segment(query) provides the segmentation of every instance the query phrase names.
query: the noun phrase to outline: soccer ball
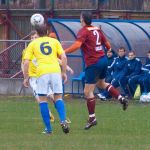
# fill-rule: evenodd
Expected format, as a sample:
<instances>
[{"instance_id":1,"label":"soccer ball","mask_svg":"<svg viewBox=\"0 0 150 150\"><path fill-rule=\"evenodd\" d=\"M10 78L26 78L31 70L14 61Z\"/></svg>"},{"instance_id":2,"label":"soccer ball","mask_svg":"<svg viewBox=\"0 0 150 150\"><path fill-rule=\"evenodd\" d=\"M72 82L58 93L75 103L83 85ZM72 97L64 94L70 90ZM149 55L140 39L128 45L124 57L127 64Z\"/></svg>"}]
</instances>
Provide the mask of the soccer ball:
<instances>
[{"instance_id":1,"label":"soccer ball","mask_svg":"<svg viewBox=\"0 0 150 150\"><path fill-rule=\"evenodd\" d=\"M39 14L33 14L30 19L30 21L33 27L34 26L40 26L44 24L44 19L43 15Z\"/></svg>"}]
</instances>

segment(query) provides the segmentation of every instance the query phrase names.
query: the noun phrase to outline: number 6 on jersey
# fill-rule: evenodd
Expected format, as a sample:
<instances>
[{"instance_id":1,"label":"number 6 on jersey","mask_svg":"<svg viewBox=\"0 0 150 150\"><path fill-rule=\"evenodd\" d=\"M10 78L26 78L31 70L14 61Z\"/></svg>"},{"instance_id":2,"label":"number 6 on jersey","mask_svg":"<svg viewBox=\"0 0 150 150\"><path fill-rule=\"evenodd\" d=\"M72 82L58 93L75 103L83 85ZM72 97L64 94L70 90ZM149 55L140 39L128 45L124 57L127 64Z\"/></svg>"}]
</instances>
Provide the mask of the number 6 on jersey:
<instances>
[{"instance_id":1,"label":"number 6 on jersey","mask_svg":"<svg viewBox=\"0 0 150 150\"><path fill-rule=\"evenodd\" d=\"M51 47L49 45L48 46L49 42L43 42L42 44L41 42L40 48L41 52L45 55L49 55L52 51Z\"/></svg>"}]
</instances>

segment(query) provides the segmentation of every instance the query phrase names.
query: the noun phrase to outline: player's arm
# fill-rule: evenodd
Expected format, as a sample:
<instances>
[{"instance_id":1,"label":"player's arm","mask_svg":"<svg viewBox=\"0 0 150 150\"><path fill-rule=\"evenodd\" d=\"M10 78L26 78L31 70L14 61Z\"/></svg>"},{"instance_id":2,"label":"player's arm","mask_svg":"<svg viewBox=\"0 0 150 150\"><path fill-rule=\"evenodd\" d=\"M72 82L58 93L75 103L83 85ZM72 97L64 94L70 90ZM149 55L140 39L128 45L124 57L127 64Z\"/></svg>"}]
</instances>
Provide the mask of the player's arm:
<instances>
[{"instance_id":1,"label":"player's arm","mask_svg":"<svg viewBox=\"0 0 150 150\"><path fill-rule=\"evenodd\" d=\"M24 82L23 83L25 87L28 87L29 85L29 73L28 75L29 69L29 65L30 61L32 58L33 54L32 49L33 46L32 41L28 46L25 53L23 66L24 74Z\"/></svg>"},{"instance_id":2,"label":"player's arm","mask_svg":"<svg viewBox=\"0 0 150 150\"><path fill-rule=\"evenodd\" d=\"M100 32L101 34L102 44L104 44L107 49L107 50L111 50L111 44L110 43L105 36L101 30Z\"/></svg>"},{"instance_id":3,"label":"player's arm","mask_svg":"<svg viewBox=\"0 0 150 150\"><path fill-rule=\"evenodd\" d=\"M67 71L71 73L69 74L74 74L74 73L73 69L69 66L67 64Z\"/></svg>"},{"instance_id":4,"label":"player's arm","mask_svg":"<svg viewBox=\"0 0 150 150\"><path fill-rule=\"evenodd\" d=\"M65 49L65 53L68 54L66 53L71 53L75 51L81 47L82 43L84 43L85 39L86 41L87 35L87 30L85 30L81 29L81 31L80 29L77 35L77 39L76 40L69 48Z\"/></svg>"},{"instance_id":5,"label":"player's arm","mask_svg":"<svg viewBox=\"0 0 150 150\"><path fill-rule=\"evenodd\" d=\"M109 41L107 40L104 44L106 45L104 46L108 49L106 50L111 50L111 45Z\"/></svg>"},{"instance_id":6,"label":"player's arm","mask_svg":"<svg viewBox=\"0 0 150 150\"><path fill-rule=\"evenodd\" d=\"M65 49L65 53L68 54L66 53L71 53L75 51L81 47L82 43L81 41L75 41L69 48Z\"/></svg>"},{"instance_id":7,"label":"player's arm","mask_svg":"<svg viewBox=\"0 0 150 150\"><path fill-rule=\"evenodd\" d=\"M29 76L28 72L30 60L26 59L25 58L23 65L24 74L23 72L24 78L24 86L27 87L29 86L28 79L29 81Z\"/></svg>"},{"instance_id":8,"label":"player's arm","mask_svg":"<svg viewBox=\"0 0 150 150\"><path fill-rule=\"evenodd\" d=\"M66 69L69 73L70 71L70 74L74 74L74 73L73 69L69 66L68 67L68 64ZM61 66L62 64L62 62L59 58L58 61Z\"/></svg>"},{"instance_id":9,"label":"player's arm","mask_svg":"<svg viewBox=\"0 0 150 150\"><path fill-rule=\"evenodd\" d=\"M64 80L64 83L68 82L67 81L67 77L66 73L67 67L67 58L65 53L64 53L59 56L61 61L61 65L62 71L61 69L62 76Z\"/></svg>"},{"instance_id":10,"label":"player's arm","mask_svg":"<svg viewBox=\"0 0 150 150\"><path fill-rule=\"evenodd\" d=\"M24 62L22 60L21 65L21 70L24 76L24 70L23 66Z\"/></svg>"},{"instance_id":11,"label":"player's arm","mask_svg":"<svg viewBox=\"0 0 150 150\"><path fill-rule=\"evenodd\" d=\"M59 41L58 40L56 45L57 47L57 55L60 60L61 64L61 67L62 71L61 69L62 78L64 79L64 83L67 82L67 77L66 73L67 67L67 58L65 53Z\"/></svg>"},{"instance_id":12,"label":"player's arm","mask_svg":"<svg viewBox=\"0 0 150 150\"><path fill-rule=\"evenodd\" d=\"M24 76L24 70L23 66L24 62L25 50L25 48L22 52L22 54L21 65L21 69Z\"/></svg>"}]
</instances>

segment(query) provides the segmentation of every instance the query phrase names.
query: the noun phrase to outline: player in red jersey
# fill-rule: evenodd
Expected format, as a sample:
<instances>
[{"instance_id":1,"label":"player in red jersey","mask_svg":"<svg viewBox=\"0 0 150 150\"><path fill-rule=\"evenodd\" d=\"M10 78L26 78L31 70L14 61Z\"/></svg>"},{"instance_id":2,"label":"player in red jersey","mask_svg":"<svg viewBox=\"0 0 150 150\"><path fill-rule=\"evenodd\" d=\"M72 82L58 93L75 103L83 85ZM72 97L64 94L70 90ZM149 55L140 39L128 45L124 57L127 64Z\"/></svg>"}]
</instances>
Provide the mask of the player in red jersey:
<instances>
[{"instance_id":1,"label":"player in red jersey","mask_svg":"<svg viewBox=\"0 0 150 150\"><path fill-rule=\"evenodd\" d=\"M120 94L111 84L105 82L106 73L107 69L107 58L106 58L103 46L104 45L108 50L111 49L110 43L107 40L103 33L98 27L94 26L91 25L92 21L92 13L86 11L81 13L80 18L81 23L82 27L78 32L76 41L70 47L66 49L65 50L66 53L70 53L80 48L82 49L85 62L86 66L85 71L85 85L84 92L87 102L87 106L89 114L89 119L84 129L88 129L93 126L97 124L97 122L95 114L95 103L94 90L96 86L96 85L101 88L107 90L110 94L111 95L119 100L123 107L123 110L126 110L128 105L128 101L123 97Z\"/></svg>"}]
</instances>

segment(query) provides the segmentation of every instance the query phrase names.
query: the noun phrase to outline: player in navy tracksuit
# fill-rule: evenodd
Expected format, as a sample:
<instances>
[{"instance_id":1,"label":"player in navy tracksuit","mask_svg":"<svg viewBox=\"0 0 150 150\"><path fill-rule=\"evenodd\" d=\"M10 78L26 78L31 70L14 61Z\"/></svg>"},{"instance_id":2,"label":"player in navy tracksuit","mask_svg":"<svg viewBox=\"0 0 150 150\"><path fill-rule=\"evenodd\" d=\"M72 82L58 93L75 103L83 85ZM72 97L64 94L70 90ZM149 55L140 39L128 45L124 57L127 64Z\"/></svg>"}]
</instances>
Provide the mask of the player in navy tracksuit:
<instances>
[{"instance_id":1,"label":"player in navy tracksuit","mask_svg":"<svg viewBox=\"0 0 150 150\"><path fill-rule=\"evenodd\" d=\"M108 51L107 54L108 64L108 68L111 66L114 61L116 57L115 53L113 52L115 51L110 50L112 51ZM106 82L111 83L112 79L112 71L108 69L106 75L106 80L105 78Z\"/></svg>"},{"instance_id":2,"label":"player in navy tracksuit","mask_svg":"<svg viewBox=\"0 0 150 150\"><path fill-rule=\"evenodd\" d=\"M126 67L125 65L125 70L124 70L122 78L120 80L120 84L122 88L124 91L125 95L129 96L131 93L131 96L133 96L135 91L136 87L135 85L131 84L132 79L134 78L141 73L141 70L142 64L140 60L141 59L136 58L135 52L134 51L130 51L128 55L129 59L127 62ZM127 83L129 85L130 93L127 87Z\"/></svg>"},{"instance_id":3,"label":"player in navy tracksuit","mask_svg":"<svg viewBox=\"0 0 150 150\"><path fill-rule=\"evenodd\" d=\"M116 55L114 51L113 50L109 50L108 52L107 50L107 58L108 62L108 66L109 68L114 61L116 56ZM99 92L98 96L99 96L101 100L106 100L106 98L109 98L109 95L107 91L103 89L99 88L98 87ZM109 83L111 83L112 79L112 71L111 70L107 70L106 75L105 81Z\"/></svg>"},{"instance_id":4,"label":"player in navy tracksuit","mask_svg":"<svg viewBox=\"0 0 150 150\"><path fill-rule=\"evenodd\" d=\"M150 92L150 70L146 75L146 76L143 81L144 87L144 93L146 93Z\"/></svg>"},{"instance_id":5,"label":"player in navy tracksuit","mask_svg":"<svg viewBox=\"0 0 150 150\"><path fill-rule=\"evenodd\" d=\"M149 71L147 74L147 72L143 75L141 84L140 84L143 88L143 93L147 93L150 92L150 51L148 51L147 56L149 57L147 57L145 65L142 67L148 70Z\"/></svg>"},{"instance_id":6,"label":"player in navy tracksuit","mask_svg":"<svg viewBox=\"0 0 150 150\"><path fill-rule=\"evenodd\" d=\"M111 84L116 88L120 86L119 82L120 78L122 78L125 66L124 68L125 65L126 67L127 60L126 55L126 51L124 47L120 47L118 50L118 57L115 58L111 65L108 66L108 70L107 72L111 73ZM111 98L107 91L102 94L107 98Z\"/></svg>"},{"instance_id":7,"label":"player in navy tracksuit","mask_svg":"<svg viewBox=\"0 0 150 150\"><path fill-rule=\"evenodd\" d=\"M112 77L113 78L111 83L115 88L116 86L116 88L120 86L119 82L120 78L122 78L124 70L125 67L123 66L126 66L127 61L125 48L123 47L122 47L118 49L118 56L114 61L110 67L108 67L108 70L113 72Z\"/></svg>"},{"instance_id":8,"label":"player in navy tracksuit","mask_svg":"<svg viewBox=\"0 0 150 150\"><path fill-rule=\"evenodd\" d=\"M150 72L149 74L150 68L150 50L147 55L149 56L146 58L146 62L145 65L143 65L141 69L141 73L140 74L133 77L130 81L130 87L133 92L135 92L135 90L138 84L140 85L141 89L141 93L148 93L150 87L149 78L150 78L149 76Z\"/></svg>"}]
</instances>

